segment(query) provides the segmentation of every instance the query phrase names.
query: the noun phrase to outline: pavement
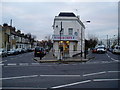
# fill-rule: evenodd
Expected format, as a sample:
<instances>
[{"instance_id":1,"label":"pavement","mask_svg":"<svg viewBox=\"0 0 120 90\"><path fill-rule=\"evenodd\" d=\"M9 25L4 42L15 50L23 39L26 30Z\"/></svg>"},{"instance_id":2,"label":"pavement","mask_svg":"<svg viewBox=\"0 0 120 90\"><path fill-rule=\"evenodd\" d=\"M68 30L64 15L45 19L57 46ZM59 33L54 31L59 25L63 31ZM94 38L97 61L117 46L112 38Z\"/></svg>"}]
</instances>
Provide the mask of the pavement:
<instances>
[{"instance_id":1,"label":"pavement","mask_svg":"<svg viewBox=\"0 0 120 90\"><path fill-rule=\"evenodd\" d=\"M90 59L87 55L86 59L85 59L81 57L79 56L81 55L79 55L72 57L68 58L64 58L61 60L59 60L53 56L53 53L51 49L50 52L45 55L42 59L41 61L39 57L34 57L34 61L35 60L40 63L51 63L58 62L62 63L75 62L86 62L90 60Z\"/></svg>"}]
</instances>

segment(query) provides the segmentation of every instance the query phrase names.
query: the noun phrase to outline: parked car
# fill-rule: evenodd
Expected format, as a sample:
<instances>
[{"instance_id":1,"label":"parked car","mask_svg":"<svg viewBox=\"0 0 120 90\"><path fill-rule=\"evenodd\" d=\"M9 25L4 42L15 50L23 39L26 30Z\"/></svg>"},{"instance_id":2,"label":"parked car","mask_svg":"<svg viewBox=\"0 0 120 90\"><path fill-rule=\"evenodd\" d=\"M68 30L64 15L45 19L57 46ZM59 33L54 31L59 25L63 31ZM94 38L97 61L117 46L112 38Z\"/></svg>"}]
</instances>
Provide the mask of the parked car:
<instances>
[{"instance_id":1,"label":"parked car","mask_svg":"<svg viewBox=\"0 0 120 90\"><path fill-rule=\"evenodd\" d=\"M28 52L32 52L33 51L32 48L28 48L27 50Z\"/></svg>"},{"instance_id":2,"label":"parked car","mask_svg":"<svg viewBox=\"0 0 120 90\"><path fill-rule=\"evenodd\" d=\"M109 48L108 50L109 52L113 52L113 48Z\"/></svg>"},{"instance_id":3,"label":"parked car","mask_svg":"<svg viewBox=\"0 0 120 90\"><path fill-rule=\"evenodd\" d=\"M46 53L45 49L42 47L36 47L34 53L34 57L40 57L41 60L42 58L42 56L43 58Z\"/></svg>"},{"instance_id":4,"label":"parked car","mask_svg":"<svg viewBox=\"0 0 120 90\"><path fill-rule=\"evenodd\" d=\"M120 46L116 45L113 50L113 53L120 54Z\"/></svg>"},{"instance_id":5,"label":"parked car","mask_svg":"<svg viewBox=\"0 0 120 90\"><path fill-rule=\"evenodd\" d=\"M97 53L97 48L93 48L92 51L92 53Z\"/></svg>"},{"instance_id":6,"label":"parked car","mask_svg":"<svg viewBox=\"0 0 120 90\"><path fill-rule=\"evenodd\" d=\"M24 53L28 52L27 51L27 49L23 48L21 52Z\"/></svg>"},{"instance_id":7,"label":"parked car","mask_svg":"<svg viewBox=\"0 0 120 90\"><path fill-rule=\"evenodd\" d=\"M36 48L31 48L32 51L36 50L34 49Z\"/></svg>"},{"instance_id":8,"label":"parked car","mask_svg":"<svg viewBox=\"0 0 120 90\"><path fill-rule=\"evenodd\" d=\"M22 53L22 49L20 48L15 49L19 52L17 53L20 54Z\"/></svg>"},{"instance_id":9,"label":"parked car","mask_svg":"<svg viewBox=\"0 0 120 90\"><path fill-rule=\"evenodd\" d=\"M0 51L0 57L7 57L7 51L1 48Z\"/></svg>"},{"instance_id":10,"label":"parked car","mask_svg":"<svg viewBox=\"0 0 120 90\"><path fill-rule=\"evenodd\" d=\"M17 53L19 52L14 49L9 49L11 50L7 51L7 54L10 55L14 55L19 54Z\"/></svg>"}]
</instances>

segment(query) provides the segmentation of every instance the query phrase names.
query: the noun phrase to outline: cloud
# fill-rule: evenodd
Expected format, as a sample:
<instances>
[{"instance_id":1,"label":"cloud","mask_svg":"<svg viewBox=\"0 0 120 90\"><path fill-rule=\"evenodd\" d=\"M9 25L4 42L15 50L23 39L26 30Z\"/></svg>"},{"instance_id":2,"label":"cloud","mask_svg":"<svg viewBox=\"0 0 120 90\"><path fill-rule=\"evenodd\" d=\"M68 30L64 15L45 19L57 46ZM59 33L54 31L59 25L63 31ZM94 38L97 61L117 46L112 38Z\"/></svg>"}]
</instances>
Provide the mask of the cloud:
<instances>
[{"instance_id":1,"label":"cloud","mask_svg":"<svg viewBox=\"0 0 120 90\"><path fill-rule=\"evenodd\" d=\"M113 0L99 0L101 1L97 0L2 0L2 2L113 2ZM114 0L114 2L118 2L120 0Z\"/></svg>"},{"instance_id":2,"label":"cloud","mask_svg":"<svg viewBox=\"0 0 120 90\"><path fill-rule=\"evenodd\" d=\"M13 19L13 24L16 28L21 30L26 33L31 33L37 36L37 39L42 40L46 35L51 34L53 33L53 29L52 26L54 19L54 17L58 15L60 11L70 11L75 13L78 15L80 15L80 18L83 22L87 20L89 20L92 22L89 24L85 24L87 28L86 29L86 33L93 33L93 31L96 35L99 34L99 36L105 35L110 34L108 35L115 34L116 34L117 30L117 3L113 2L76 2L78 3L74 2L38 2L40 3L34 2L23 2L19 3L13 2L5 2L1 5L3 5L2 9L3 15L2 20L3 18L3 22L1 23L5 23L5 22L9 23L10 19ZM77 11L75 10L76 8L77 10ZM115 30L116 32L113 31Z\"/></svg>"}]
</instances>

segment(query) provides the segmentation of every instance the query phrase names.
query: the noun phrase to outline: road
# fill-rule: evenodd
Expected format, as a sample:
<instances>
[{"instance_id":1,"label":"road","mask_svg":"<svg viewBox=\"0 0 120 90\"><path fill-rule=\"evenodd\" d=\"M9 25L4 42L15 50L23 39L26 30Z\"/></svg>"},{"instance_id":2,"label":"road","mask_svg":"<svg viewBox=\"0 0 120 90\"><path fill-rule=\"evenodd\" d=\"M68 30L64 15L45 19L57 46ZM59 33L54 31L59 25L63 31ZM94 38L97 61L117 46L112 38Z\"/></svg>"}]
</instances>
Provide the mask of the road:
<instances>
[{"instance_id":1,"label":"road","mask_svg":"<svg viewBox=\"0 0 120 90\"><path fill-rule=\"evenodd\" d=\"M0 62L0 66L2 66L2 78L0 78L0 79L2 82L2 88L5 89L19 89L17 88L24 89L45 89L52 88L50 89L59 88L118 88L118 85L120 81L119 75L120 73L119 67L120 63L120 55L116 55L111 53L112 52L108 52L105 54L95 54L89 53L88 57L94 57L89 61L85 63L85 62L82 63L74 62L66 64L62 63L63 64L55 63L39 63L33 60L33 52L29 52L29 53L20 54L15 56L9 56L2 59L2 62ZM51 57L45 57L49 59Z\"/></svg>"}]
</instances>

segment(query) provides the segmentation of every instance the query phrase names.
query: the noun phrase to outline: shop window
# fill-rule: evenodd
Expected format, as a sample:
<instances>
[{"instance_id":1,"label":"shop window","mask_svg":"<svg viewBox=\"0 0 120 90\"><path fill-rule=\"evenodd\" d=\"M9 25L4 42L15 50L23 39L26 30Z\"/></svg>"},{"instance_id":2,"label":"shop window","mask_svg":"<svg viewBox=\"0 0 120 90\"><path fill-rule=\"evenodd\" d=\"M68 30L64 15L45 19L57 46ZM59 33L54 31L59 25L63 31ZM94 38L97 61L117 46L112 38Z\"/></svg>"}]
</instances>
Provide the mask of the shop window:
<instances>
[{"instance_id":1,"label":"shop window","mask_svg":"<svg viewBox=\"0 0 120 90\"><path fill-rule=\"evenodd\" d=\"M73 44L73 50L76 51L77 51L77 44L76 42L74 46Z\"/></svg>"}]
</instances>

